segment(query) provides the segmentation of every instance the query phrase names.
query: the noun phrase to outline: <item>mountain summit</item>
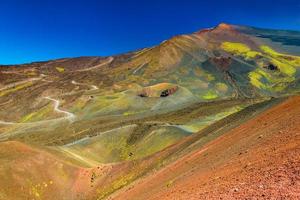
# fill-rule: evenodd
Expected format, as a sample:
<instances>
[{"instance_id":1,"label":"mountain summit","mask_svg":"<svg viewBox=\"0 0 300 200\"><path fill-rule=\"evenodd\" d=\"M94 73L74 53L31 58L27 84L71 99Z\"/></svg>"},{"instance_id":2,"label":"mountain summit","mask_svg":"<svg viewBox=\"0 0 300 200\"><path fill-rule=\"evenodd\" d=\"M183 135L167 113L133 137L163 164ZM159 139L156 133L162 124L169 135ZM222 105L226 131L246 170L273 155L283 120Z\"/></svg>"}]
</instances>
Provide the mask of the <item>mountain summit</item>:
<instances>
[{"instance_id":1,"label":"mountain summit","mask_svg":"<svg viewBox=\"0 0 300 200\"><path fill-rule=\"evenodd\" d=\"M92 106L89 111L97 115L132 112L143 112L149 110L171 109L197 102L217 101L227 99L266 97L276 97L297 93L299 88L300 44L300 33L293 31L280 31L233 25L222 23L212 29L206 29L190 34L176 36L156 46L121 55L106 57L85 57L55 60L18 66L4 66L0 67L1 85L8 88L12 85L17 85L13 91L2 91L1 96L3 103L12 97L23 98L23 107L19 107L13 102L4 105L3 113L4 120L12 120L28 114L28 110L34 110L36 105L29 104L36 99L40 99L50 94L56 95L69 94L64 103L68 109L74 109L69 100L81 102L85 95L79 91L83 88L92 90L96 87L100 96L114 95L119 97L112 99L101 99L105 102L96 106L88 103L87 107ZM15 114L8 115L4 114L8 110Z\"/></svg>"}]
</instances>

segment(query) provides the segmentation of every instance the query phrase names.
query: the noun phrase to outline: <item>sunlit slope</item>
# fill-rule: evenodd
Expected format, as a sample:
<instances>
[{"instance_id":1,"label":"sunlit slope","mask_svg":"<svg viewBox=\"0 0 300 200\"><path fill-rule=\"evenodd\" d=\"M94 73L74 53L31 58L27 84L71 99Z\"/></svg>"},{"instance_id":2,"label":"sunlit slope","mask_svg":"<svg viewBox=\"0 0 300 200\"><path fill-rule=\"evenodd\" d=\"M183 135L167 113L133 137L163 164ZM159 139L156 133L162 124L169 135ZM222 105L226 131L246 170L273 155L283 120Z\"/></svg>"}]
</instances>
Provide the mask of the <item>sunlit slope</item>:
<instances>
[{"instance_id":1,"label":"sunlit slope","mask_svg":"<svg viewBox=\"0 0 300 200\"><path fill-rule=\"evenodd\" d=\"M216 27L185 35L176 36L156 46L125 54L108 57L86 57L67 59L63 59L17 66L1 66L0 71L0 122L1 140L16 138L49 144L59 143L64 144L73 140L81 139L86 135L97 135L98 130L106 131L112 128L119 128L118 119L130 117L136 119L157 114L165 113L184 108L199 102L208 102L234 99L275 97L297 93L299 89L299 71L300 59L299 54L295 53L299 47L299 32L266 30L225 24L221 24ZM28 133L35 135L29 139Z\"/></svg>"},{"instance_id":2,"label":"sunlit slope","mask_svg":"<svg viewBox=\"0 0 300 200\"><path fill-rule=\"evenodd\" d=\"M177 83L193 92L202 101L215 99L237 97L245 97L268 96L284 94L289 85L297 79L299 68L299 57L286 51L286 43L281 50L279 44L271 41L268 42L259 37L239 31L240 29L235 26L225 24L221 24L217 28L201 31L193 34L177 36L155 47L141 51L136 53L131 60L116 66L112 71L118 72L120 70L127 71L123 82L131 82L130 77L134 79L134 83L141 85L148 85L165 82ZM289 46L289 49L295 49L298 47Z\"/></svg>"},{"instance_id":3,"label":"sunlit slope","mask_svg":"<svg viewBox=\"0 0 300 200\"><path fill-rule=\"evenodd\" d=\"M299 50L299 32L277 31L223 24L216 27L185 35L180 35L167 40L156 46L120 55L105 57L90 57L70 58L13 66L0 66L0 123L1 161L0 173L8 175L0 183L2 187L8 182L8 186L4 190L0 187L0 198L31 198L51 199L53 191L58 191L57 199L62 196L66 199L101 199L149 172L159 168L195 148L221 135L222 130L228 129L248 119L277 102L277 97L298 94L300 85L299 76L300 59ZM24 196L14 192L15 185L19 192L25 189Z\"/></svg>"},{"instance_id":4,"label":"sunlit slope","mask_svg":"<svg viewBox=\"0 0 300 200\"><path fill-rule=\"evenodd\" d=\"M0 151L1 155L0 160L1 165L0 170L1 177L0 184L1 185L0 192L0 199L13 199L17 200L26 199L57 199L63 196L71 198L72 194L68 194L67 190L72 188L73 182L76 177L77 172L79 168L66 163L60 160L56 157L42 150L34 148L18 142L13 142L2 142L0 146Z\"/></svg>"},{"instance_id":5,"label":"sunlit slope","mask_svg":"<svg viewBox=\"0 0 300 200\"><path fill-rule=\"evenodd\" d=\"M115 129L106 132L94 137L88 138L83 138L82 140L59 147L59 150L68 155L69 154L78 156L101 163L113 163L128 160L133 160L145 157L157 152L191 134L191 133L184 130L179 127L168 125L164 125L160 127L157 127L149 125L140 126L134 125Z\"/></svg>"},{"instance_id":6,"label":"sunlit slope","mask_svg":"<svg viewBox=\"0 0 300 200\"><path fill-rule=\"evenodd\" d=\"M297 52L300 37L298 32L268 30L224 24L220 24L216 27L185 35L176 36L156 46L125 54L108 57L86 57L67 59L63 59L17 66L1 66L0 71L0 140L19 139L23 141L50 145L57 144L62 145L79 140L88 135L93 136L103 132L118 128L123 124L128 125L131 121L182 109L201 102L212 102L224 100L252 98L266 98L294 94L299 91L299 72L300 58ZM188 130L195 129L195 124L189 125ZM184 126L188 124L178 124Z\"/></svg>"},{"instance_id":7,"label":"sunlit slope","mask_svg":"<svg viewBox=\"0 0 300 200\"><path fill-rule=\"evenodd\" d=\"M55 118L60 113L49 113L49 102L45 101L44 97L50 96L60 100L60 106L79 115L89 117L111 114L131 114L145 112L155 109L175 109L183 105L190 104L196 101L214 101L222 99L243 98L252 98L266 96L276 96L290 94L298 91L299 63L299 44L299 33L295 32L266 30L225 24L221 24L213 29L208 29L186 35L180 35L163 42L157 46L126 54L109 57L87 57L68 59L63 59L20 66L1 67L1 79L0 100L2 121L13 122L35 121L41 119L41 115L45 115L47 119ZM172 94L166 94L165 98L160 95L167 90L172 90ZM144 91L152 93L150 95L140 96Z\"/></svg>"}]
</instances>

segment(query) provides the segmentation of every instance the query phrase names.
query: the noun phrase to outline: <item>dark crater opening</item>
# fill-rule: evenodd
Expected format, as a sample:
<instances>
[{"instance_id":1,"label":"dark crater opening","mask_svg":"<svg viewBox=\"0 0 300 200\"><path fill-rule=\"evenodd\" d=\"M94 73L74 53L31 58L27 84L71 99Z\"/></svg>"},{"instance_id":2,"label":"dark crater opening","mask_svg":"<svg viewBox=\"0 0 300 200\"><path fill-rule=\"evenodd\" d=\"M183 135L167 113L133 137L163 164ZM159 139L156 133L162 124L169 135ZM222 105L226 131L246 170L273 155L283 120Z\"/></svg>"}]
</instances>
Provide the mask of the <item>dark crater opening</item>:
<instances>
[{"instance_id":1,"label":"dark crater opening","mask_svg":"<svg viewBox=\"0 0 300 200\"><path fill-rule=\"evenodd\" d=\"M166 97L173 94L177 91L177 88L172 88L164 90L163 90L160 95L160 97Z\"/></svg>"},{"instance_id":2,"label":"dark crater opening","mask_svg":"<svg viewBox=\"0 0 300 200\"><path fill-rule=\"evenodd\" d=\"M278 69L278 67L276 65L270 64L264 67L267 69L273 71L277 71Z\"/></svg>"}]
</instances>

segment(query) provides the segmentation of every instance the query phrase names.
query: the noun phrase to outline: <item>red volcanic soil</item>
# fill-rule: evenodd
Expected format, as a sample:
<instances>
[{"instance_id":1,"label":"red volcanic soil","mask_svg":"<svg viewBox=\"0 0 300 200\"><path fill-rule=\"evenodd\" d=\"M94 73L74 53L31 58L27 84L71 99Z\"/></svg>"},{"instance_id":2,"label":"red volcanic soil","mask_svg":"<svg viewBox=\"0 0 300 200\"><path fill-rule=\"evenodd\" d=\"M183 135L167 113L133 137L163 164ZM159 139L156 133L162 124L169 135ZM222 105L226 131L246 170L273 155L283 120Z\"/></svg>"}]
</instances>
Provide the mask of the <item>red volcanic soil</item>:
<instances>
[{"instance_id":1,"label":"red volcanic soil","mask_svg":"<svg viewBox=\"0 0 300 200\"><path fill-rule=\"evenodd\" d=\"M137 181L132 185L125 189L116 193L112 199L128 199L132 200L137 199L141 200L144 199L172 199L177 200L186 199L190 200L197 199L300 199L300 97L291 97L285 101L264 112L243 124L235 128L199 149L179 159L165 168Z\"/></svg>"},{"instance_id":2,"label":"red volcanic soil","mask_svg":"<svg viewBox=\"0 0 300 200\"><path fill-rule=\"evenodd\" d=\"M232 62L231 58L229 57L216 57L212 59L213 64L217 65L220 69L225 70L225 71L228 70Z\"/></svg>"}]
</instances>

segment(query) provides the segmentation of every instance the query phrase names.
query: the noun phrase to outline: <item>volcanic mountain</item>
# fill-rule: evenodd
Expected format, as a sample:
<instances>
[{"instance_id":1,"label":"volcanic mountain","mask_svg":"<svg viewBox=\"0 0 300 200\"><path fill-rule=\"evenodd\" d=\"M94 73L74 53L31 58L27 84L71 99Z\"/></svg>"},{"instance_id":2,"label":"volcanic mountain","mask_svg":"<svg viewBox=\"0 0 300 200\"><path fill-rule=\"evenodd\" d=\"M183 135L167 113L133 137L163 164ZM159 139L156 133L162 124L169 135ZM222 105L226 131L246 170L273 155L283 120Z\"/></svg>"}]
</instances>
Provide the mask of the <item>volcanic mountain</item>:
<instances>
[{"instance_id":1,"label":"volcanic mountain","mask_svg":"<svg viewBox=\"0 0 300 200\"><path fill-rule=\"evenodd\" d=\"M296 110L300 108L297 102L300 85L300 32L292 31L274 30L232 25L222 23L214 28L206 29L190 34L176 36L156 46L124 54L107 57L89 57L69 58L11 66L0 65L0 175L0 199L157 199L155 195L158 191L165 199L186 199L186 194L180 193L180 188L196 195L193 199L205 199L205 187L213 199L222 194L226 198L240 198L258 194L266 188L274 187L269 197L283 197L298 198L300 193L299 178L299 158L293 156L299 153L299 136L296 132L299 120ZM263 157L269 163L276 162L273 167L264 165L260 156L256 167L261 167L264 172L277 173L276 168L290 169L283 172L284 181L296 192L283 191L285 196L273 192L279 187L275 180L269 179L263 182L264 186L258 189L253 186L258 179L246 180L247 175L255 177L259 172L246 167L241 174L241 179L253 189L234 185L232 173L247 165L247 160L255 162L255 156L243 152L257 152L255 148L263 150L265 146L266 153ZM270 152L278 144L270 141L276 138L281 140L285 137L290 138L280 143L280 148L274 157L290 153L283 159L274 161ZM197 176L203 178L207 185L201 185L202 189L190 189L200 184L197 180ZM215 180L223 186L212 191L209 186L217 187L209 181ZM191 181L191 188L182 185ZM269 121L275 121L279 124L268 125ZM284 115L285 109L294 114ZM289 127L282 126L287 122L291 123ZM256 126L261 129L252 132ZM240 156L240 160L235 156L237 152ZM217 160L218 154L224 156ZM257 141L257 137L266 139ZM295 170L294 175L288 170ZM138 183L143 184L135 188Z\"/></svg>"}]
</instances>

